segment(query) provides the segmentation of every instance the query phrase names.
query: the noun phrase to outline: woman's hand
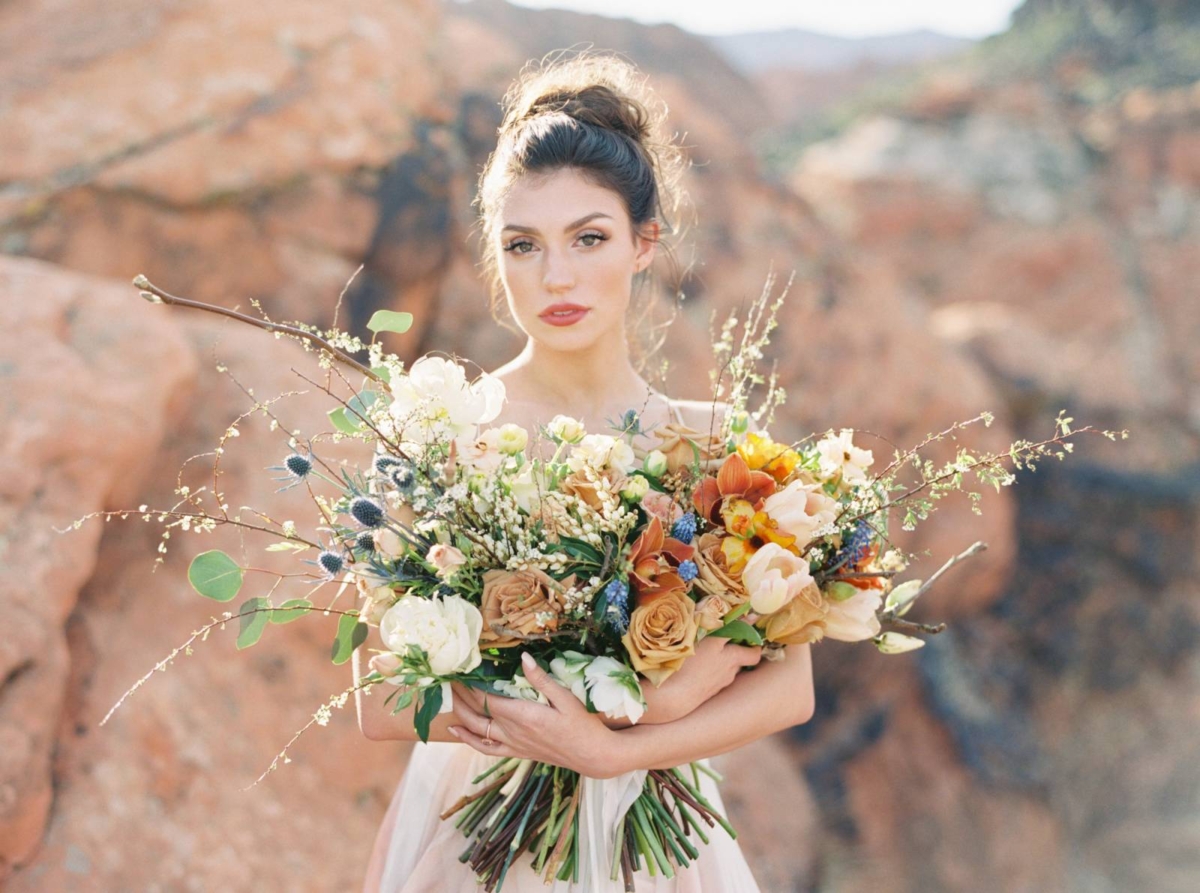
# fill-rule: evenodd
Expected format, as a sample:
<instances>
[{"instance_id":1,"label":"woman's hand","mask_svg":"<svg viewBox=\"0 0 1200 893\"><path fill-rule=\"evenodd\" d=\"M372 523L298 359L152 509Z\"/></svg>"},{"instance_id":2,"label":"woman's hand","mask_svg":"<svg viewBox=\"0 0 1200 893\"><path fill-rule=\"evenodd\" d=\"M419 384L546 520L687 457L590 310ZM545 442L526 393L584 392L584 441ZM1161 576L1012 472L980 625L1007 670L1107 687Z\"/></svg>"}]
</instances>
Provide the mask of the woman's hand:
<instances>
[{"instance_id":1,"label":"woman's hand","mask_svg":"<svg viewBox=\"0 0 1200 893\"><path fill-rule=\"evenodd\" d=\"M709 635L696 646L696 653L685 660L681 668L673 674L658 688L643 680L643 693L647 702L647 716L651 716L654 723L671 722L686 716L734 681L743 668L757 665L761 659L761 647L734 645L729 639Z\"/></svg>"},{"instance_id":2,"label":"woman's hand","mask_svg":"<svg viewBox=\"0 0 1200 893\"><path fill-rule=\"evenodd\" d=\"M485 694L457 683L453 684L453 711L462 724L448 728L452 734L481 753L493 756L526 758L568 768L592 778L608 778L618 774L616 759L617 732L610 729L566 688L559 684L527 655L523 661L526 680L549 700L549 704ZM484 743L488 734L493 744Z\"/></svg>"}]
</instances>

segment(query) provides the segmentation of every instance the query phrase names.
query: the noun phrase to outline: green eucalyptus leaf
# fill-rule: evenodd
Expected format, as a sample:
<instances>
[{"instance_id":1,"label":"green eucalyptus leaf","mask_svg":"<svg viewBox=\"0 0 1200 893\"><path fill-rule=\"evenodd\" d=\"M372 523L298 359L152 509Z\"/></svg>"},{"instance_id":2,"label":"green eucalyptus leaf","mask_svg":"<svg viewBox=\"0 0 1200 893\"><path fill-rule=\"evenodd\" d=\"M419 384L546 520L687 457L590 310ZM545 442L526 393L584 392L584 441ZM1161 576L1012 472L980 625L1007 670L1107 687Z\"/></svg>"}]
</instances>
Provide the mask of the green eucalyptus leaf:
<instances>
[{"instance_id":1,"label":"green eucalyptus leaf","mask_svg":"<svg viewBox=\"0 0 1200 893\"><path fill-rule=\"evenodd\" d=\"M371 371L380 377L385 382L390 384L391 378L391 371L389 367L385 366L376 366L371 367Z\"/></svg>"},{"instance_id":2,"label":"green eucalyptus leaf","mask_svg":"<svg viewBox=\"0 0 1200 893\"><path fill-rule=\"evenodd\" d=\"M340 616L336 637L331 649L331 661L336 665L344 664L351 656L354 650L366 640L368 629L367 624L360 622L358 616L352 612Z\"/></svg>"},{"instance_id":3,"label":"green eucalyptus leaf","mask_svg":"<svg viewBox=\"0 0 1200 893\"><path fill-rule=\"evenodd\" d=\"M362 426L348 416L344 407L339 407L327 413L333 427L340 432L346 434L356 434L362 430Z\"/></svg>"},{"instance_id":4,"label":"green eucalyptus leaf","mask_svg":"<svg viewBox=\"0 0 1200 893\"><path fill-rule=\"evenodd\" d=\"M269 599L262 597L254 597L243 602L239 609L240 623L236 644L238 651L247 648L257 643L268 623L269 616L274 612L260 609L271 608Z\"/></svg>"},{"instance_id":5,"label":"green eucalyptus leaf","mask_svg":"<svg viewBox=\"0 0 1200 893\"><path fill-rule=\"evenodd\" d=\"M845 601L855 596L860 590L849 583L840 581L831 583L825 587L824 592L825 596L831 600L837 602Z\"/></svg>"},{"instance_id":6,"label":"green eucalyptus leaf","mask_svg":"<svg viewBox=\"0 0 1200 893\"><path fill-rule=\"evenodd\" d=\"M384 310L377 310L367 323L367 328L374 332L388 331L401 334L410 330L414 320L412 313Z\"/></svg>"},{"instance_id":7,"label":"green eucalyptus leaf","mask_svg":"<svg viewBox=\"0 0 1200 893\"><path fill-rule=\"evenodd\" d=\"M708 634L712 636L728 638L732 642L745 645L758 646L763 644L763 639L759 631L749 624L741 620L735 620Z\"/></svg>"},{"instance_id":8,"label":"green eucalyptus leaf","mask_svg":"<svg viewBox=\"0 0 1200 893\"><path fill-rule=\"evenodd\" d=\"M443 689L439 682L431 688L423 691L414 721L415 728L422 742L428 742L431 723L440 711L443 700Z\"/></svg>"},{"instance_id":9,"label":"green eucalyptus leaf","mask_svg":"<svg viewBox=\"0 0 1200 893\"><path fill-rule=\"evenodd\" d=\"M293 551L298 552L307 550L311 547L305 543L291 542L278 542L265 547L264 551L272 552Z\"/></svg>"},{"instance_id":10,"label":"green eucalyptus leaf","mask_svg":"<svg viewBox=\"0 0 1200 893\"><path fill-rule=\"evenodd\" d=\"M211 550L195 556L189 567L188 578L193 588L201 595L220 602L226 602L232 600L240 590L243 579L243 571L227 554L219 550Z\"/></svg>"},{"instance_id":11,"label":"green eucalyptus leaf","mask_svg":"<svg viewBox=\"0 0 1200 893\"><path fill-rule=\"evenodd\" d=\"M312 611L312 603L306 599L298 598L285 601L277 610L269 612L269 622L278 625L288 623Z\"/></svg>"}]
</instances>

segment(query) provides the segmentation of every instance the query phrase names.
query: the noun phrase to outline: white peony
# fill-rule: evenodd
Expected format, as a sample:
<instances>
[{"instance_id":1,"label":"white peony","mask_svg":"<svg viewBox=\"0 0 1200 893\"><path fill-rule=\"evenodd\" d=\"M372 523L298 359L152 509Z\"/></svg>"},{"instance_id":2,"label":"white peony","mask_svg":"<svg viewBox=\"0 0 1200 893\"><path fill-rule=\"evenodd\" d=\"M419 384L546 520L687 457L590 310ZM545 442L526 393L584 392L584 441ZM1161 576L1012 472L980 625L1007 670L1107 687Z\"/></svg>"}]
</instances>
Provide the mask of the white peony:
<instances>
[{"instance_id":1,"label":"white peony","mask_svg":"<svg viewBox=\"0 0 1200 893\"><path fill-rule=\"evenodd\" d=\"M753 611L761 615L771 614L781 609L813 581L807 561L797 556L775 543L767 543L756 551L747 562L742 574L742 581L749 595Z\"/></svg>"},{"instance_id":2,"label":"white peony","mask_svg":"<svg viewBox=\"0 0 1200 893\"><path fill-rule=\"evenodd\" d=\"M595 708L613 719L627 718L635 725L647 709L636 672L621 662L611 657L600 656L593 659L584 670L585 681Z\"/></svg>"},{"instance_id":3,"label":"white peony","mask_svg":"<svg viewBox=\"0 0 1200 893\"><path fill-rule=\"evenodd\" d=\"M839 511L839 502L823 492L822 485L815 483L807 484L797 479L767 498L762 506L769 517L776 521L782 531L796 537L796 546L801 549L811 541L815 531L835 520Z\"/></svg>"},{"instance_id":4,"label":"white peony","mask_svg":"<svg viewBox=\"0 0 1200 893\"><path fill-rule=\"evenodd\" d=\"M865 472L873 463L873 452L856 447L853 443L853 429L841 429L838 435L831 434L817 443L816 448L820 457L819 464L821 474L828 479L834 479L840 475L843 482L850 484L861 483L867 480Z\"/></svg>"},{"instance_id":5,"label":"white peony","mask_svg":"<svg viewBox=\"0 0 1200 893\"><path fill-rule=\"evenodd\" d=\"M433 441L474 435L477 426L493 420L500 414L505 398L504 385L500 380L486 374L469 384L463 366L442 357L425 356L416 361L406 375L392 381L390 388L393 398L389 411L397 426L403 429L405 440L420 444L427 444Z\"/></svg>"},{"instance_id":6,"label":"white peony","mask_svg":"<svg viewBox=\"0 0 1200 893\"><path fill-rule=\"evenodd\" d=\"M831 639L849 642L861 641L879 635L881 628L877 613L883 601L883 591L875 589L859 590L851 597L842 601L828 600L828 612L826 616L825 636Z\"/></svg>"},{"instance_id":7,"label":"white peony","mask_svg":"<svg viewBox=\"0 0 1200 893\"><path fill-rule=\"evenodd\" d=\"M391 651L404 655L411 644L420 647L427 655L432 672L440 676L469 672L481 663L479 639L483 626L482 616L478 608L460 597L451 595L440 599L404 595L380 619L380 637Z\"/></svg>"},{"instance_id":8,"label":"white peony","mask_svg":"<svg viewBox=\"0 0 1200 893\"><path fill-rule=\"evenodd\" d=\"M583 437L573 448L567 462L572 471L578 472L582 467L587 466L598 471L610 466L623 472L629 472L638 463L632 447L625 441L608 435L590 434Z\"/></svg>"}]
</instances>

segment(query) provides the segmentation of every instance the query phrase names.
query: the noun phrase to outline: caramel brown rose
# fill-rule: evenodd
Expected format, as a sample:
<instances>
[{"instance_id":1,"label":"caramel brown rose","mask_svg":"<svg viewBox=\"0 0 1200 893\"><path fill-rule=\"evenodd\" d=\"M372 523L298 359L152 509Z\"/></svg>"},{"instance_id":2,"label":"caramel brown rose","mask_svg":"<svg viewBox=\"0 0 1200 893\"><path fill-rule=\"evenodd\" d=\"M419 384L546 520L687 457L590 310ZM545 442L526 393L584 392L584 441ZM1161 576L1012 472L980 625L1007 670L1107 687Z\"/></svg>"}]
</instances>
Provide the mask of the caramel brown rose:
<instances>
[{"instance_id":1,"label":"caramel brown rose","mask_svg":"<svg viewBox=\"0 0 1200 893\"><path fill-rule=\"evenodd\" d=\"M652 433L661 441L656 448L664 454L667 461L668 473L673 474L684 468L690 468L695 460L698 453L701 472L716 466L727 453L726 443L719 438L719 430L710 433L697 431L687 426L676 423L670 423L656 427Z\"/></svg>"},{"instance_id":2,"label":"caramel brown rose","mask_svg":"<svg viewBox=\"0 0 1200 893\"><path fill-rule=\"evenodd\" d=\"M557 630L563 608L562 594L573 582L573 577L560 584L539 568L518 571L490 570L484 574L481 607L484 628L480 637L480 645L484 648L519 646L524 640L513 633L524 637L537 636Z\"/></svg>"},{"instance_id":3,"label":"caramel brown rose","mask_svg":"<svg viewBox=\"0 0 1200 893\"><path fill-rule=\"evenodd\" d=\"M611 506L620 502L620 492L626 482L626 476L619 468L609 467L599 472L590 466L584 465L578 470L566 476L559 485L559 490L564 493L576 496L590 508L595 511L601 511L605 504L600 493L606 494L607 503Z\"/></svg>"},{"instance_id":4,"label":"caramel brown rose","mask_svg":"<svg viewBox=\"0 0 1200 893\"><path fill-rule=\"evenodd\" d=\"M721 544L723 538L713 533L705 533L698 539L696 552L693 557L699 573L693 585L703 593L721 597L733 608L747 601L748 595L740 577L731 574Z\"/></svg>"},{"instance_id":5,"label":"caramel brown rose","mask_svg":"<svg viewBox=\"0 0 1200 893\"><path fill-rule=\"evenodd\" d=\"M635 609L631 614L629 629L621 639L630 656L633 667L657 687L682 666L686 658L694 654L697 629L695 604L685 592L674 591L665 594Z\"/></svg>"},{"instance_id":6,"label":"caramel brown rose","mask_svg":"<svg viewBox=\"0 0 1200 893\"><path fill-rule=\"evenodd\" d=\"M724 618L732 610L732 606L723 598L717 595L709 595L697 603L695 610L698 626L710 632L721 628L724 624Z\"/></svg>"},{"instance_id":7,"label":"caramel brown rose","mask_svg":"<svg viewBox=\"0 0 1200 893\"><path fill-rule=\"evenodd\" d=\"M758 620L755 625L763 631L766 641L785 645L802 644L819 641L825 634L828 606L816 583L812 581L781 609Z\"/></svg>"}]
</instances>

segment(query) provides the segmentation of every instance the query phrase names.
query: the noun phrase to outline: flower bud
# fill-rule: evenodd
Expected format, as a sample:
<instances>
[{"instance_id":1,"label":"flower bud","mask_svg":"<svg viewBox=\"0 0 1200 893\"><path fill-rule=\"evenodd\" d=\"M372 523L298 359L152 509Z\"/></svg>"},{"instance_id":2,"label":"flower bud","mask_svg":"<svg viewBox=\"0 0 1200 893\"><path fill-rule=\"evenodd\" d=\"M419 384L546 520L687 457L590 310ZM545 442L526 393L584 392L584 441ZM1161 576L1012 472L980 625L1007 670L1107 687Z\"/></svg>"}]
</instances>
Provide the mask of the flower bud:
<instances>
[{"instance_id":1,"label":"flower bud","mask_svg":"<svg viewBox=\"0 0 1200 893\"><path fill-rule=\"evenodd\" d=\"M736 435L745 434L749 428L749 418L748 413L743 410L734 414L731 421L731 431Z\"/></svg>"},{"instance_id":2,"label":"flower bud","mask_svg":"<svg viewBox=\"0 0 1200 893\"><path fill-rule=\"evenodd\" d=\"M645 477L641 475L634 475L628 478L621 492L621 496L626 500L632 502L638 502L647 494L650 488L649 483Z\"/></svg>"},{"instance_id":3,"label":"flower bud","mask_svg":"<svg viewBox=\"0 0 1200 893\"><path fill-rule=\"evenodd\" d=\"M528 432L521 426L511 423L500 426L497 444L499 450L506 454L516 454L524 451L528 442Z\"/></svg>"},{"instance_id":4,"label":"flower bud","mask_svg":"<svg viewBox=\"0 0 1200 893\"><path fill-rule=\"evenodd\" d=\"M586 429L582 423L572 417L560 414L554 417L547 426L550 436L557 440L572 444L577 443L582 440L586 433Z\"/></svg>"},{"instance_id":5,"label":"flower bud","mask_svg":"<svg viewBox=\"0 0 1200 893\"><path fill-rule=\"evenodd\" d=\"M661 451L656 449L649 452L646 456L643 463L643 467L646 472L653 477L660 478L668 471L668 461L666 455Z\"/></svg>"},{"instance_id":6,"label":"flower bud","mask_svg":"<svg viewBox=\"0 0 1200 893\"><path fill-rule=\"evenodd\" d=\"M380 673L383 677L388 677L396 675L402 669L402 662L396 654L390 653L379 653L372 656L368 663L369 670Z\"/></svg>"},{"instance_id":7,"label":"flower bud","mask_svg":"<svg viewBox=\"0 0 1200 893\"><path fill-rule=\"evenodd\" d=\"M890 631L882 634L872 639L872 641L880 652L886 654L898 654L924 647L926 641L922 639Z\"/></svg>"}]
</instances>

